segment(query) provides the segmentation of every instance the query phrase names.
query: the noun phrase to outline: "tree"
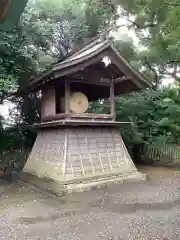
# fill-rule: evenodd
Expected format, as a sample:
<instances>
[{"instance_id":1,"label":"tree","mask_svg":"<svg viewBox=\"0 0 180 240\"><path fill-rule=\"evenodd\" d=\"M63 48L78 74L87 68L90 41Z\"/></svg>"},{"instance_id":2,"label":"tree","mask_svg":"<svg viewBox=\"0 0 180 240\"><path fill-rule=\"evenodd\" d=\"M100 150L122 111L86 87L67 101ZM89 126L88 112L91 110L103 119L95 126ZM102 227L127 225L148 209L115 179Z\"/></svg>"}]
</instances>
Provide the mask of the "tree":
<instances>
[{"instance_id":1,"label":"tree","mask_svg":"<svg viewBox=\"0 0 180 240\"><path fill-rule=\"evenodd\" d=\"M96 1L84 0L64 0L60 1L56 0L49 1L45 0L40 0L36 1L29 1L19 23L12 32L0 32L1 53L0 58L0 101L2 102L5 97L9 96L18 89L26 86L30 78L35 76L46 69L50 65L55 62L60 61L71 52L76 44L83 44L83 39L94 37L107 26L114 24L115 15L110 4L101 0ZM17 123L31 124L38 120L40 116L40 100L38 94L30 94L22 98L11 98L15 105L15 110L12 114ZM19 136L22 136L22 130L18 127L17 129Z\"/></svg>"},{"instance_id":2,"label":"tree","mask_svg":"<svg viewBox=\"0 0 180 240\"><path fill-rule=\"evenodd\" d=\"M174 79L179 82L178 74L180 73L179 62L180 62L179 33L180 19L179 15L180 11L180 5L178 1L174 0L167 1L165 0L160 0L156 1L152 0L142 0L144 1L136 0L126 0L112 0L114 6L121 6L121 17L127 20L127 25L129 29L133 29L136 33L140 41L140 46L144 48L144 50L139 52L139 55L141 62L145 69L150 70L152 74L155 88L159 87L162 78L166 77L166 76Z\"/></svg>"},{"instance_id":3,"label":"tree","mask_svg":"<svg viewBox=\"0 0 180 240\"><path fill-rule=\"evenodd\" d=\"M177 89L168 89L164 88L166 89L153 91L148 91L140 93L133 93L124 97L120 97L117 102L116 108L117 114L117 120L124 121L130 121L134 122L124 131L124 136L126 140L129 144L142 144L175 143L180 143L180 105L180 101Z\"/></svg>"},{"instance_id":4,"label":"tree","mask_svg":"<svg viewBox=\"0 0 180 240\"><path fill-rule=\"evenodd\" d=\"M10 79L15 83L17 87L22 87L27 84L27 79L46 69L47 66L54 62L62 59L70 53L75 43L82 43L84 38L94 37L107 25L113 24L114 15L111 10L111 6L102 1L78 0L68 1L63 0L59 2L58 0L53 0L50 2L46 0L41 0L34 2L30 1L23 14L22 15L20 23L11 33L1 32L0 41L4 45L3 54L1 52L0 63L1 71L0 79L5 81L7 86L8 79Z\"/></svg>"}]
</instances>

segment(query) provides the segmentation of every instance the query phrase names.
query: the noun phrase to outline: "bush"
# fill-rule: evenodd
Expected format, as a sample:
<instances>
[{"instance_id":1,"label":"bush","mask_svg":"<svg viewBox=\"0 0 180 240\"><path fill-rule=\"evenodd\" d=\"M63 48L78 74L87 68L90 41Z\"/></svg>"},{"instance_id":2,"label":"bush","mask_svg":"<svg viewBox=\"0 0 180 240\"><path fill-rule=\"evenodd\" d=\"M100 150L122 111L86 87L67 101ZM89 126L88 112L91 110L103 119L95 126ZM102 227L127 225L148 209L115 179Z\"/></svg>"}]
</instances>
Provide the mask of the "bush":
<instances>
[{"instance_id":1,"label":"bush","mask_svg":"<svg viewBox=\"0 0 180 240\"><path fill-rule=\"evenodd\" d=\"M0 156L0 168L2 171L6 171L10 172L14 171L15 172L20 172L23 168L27 160L28 156L31 150L27 149L22 151L18 150L14 150L6 152L3 152Z\"/></svg>"}]
</instances>

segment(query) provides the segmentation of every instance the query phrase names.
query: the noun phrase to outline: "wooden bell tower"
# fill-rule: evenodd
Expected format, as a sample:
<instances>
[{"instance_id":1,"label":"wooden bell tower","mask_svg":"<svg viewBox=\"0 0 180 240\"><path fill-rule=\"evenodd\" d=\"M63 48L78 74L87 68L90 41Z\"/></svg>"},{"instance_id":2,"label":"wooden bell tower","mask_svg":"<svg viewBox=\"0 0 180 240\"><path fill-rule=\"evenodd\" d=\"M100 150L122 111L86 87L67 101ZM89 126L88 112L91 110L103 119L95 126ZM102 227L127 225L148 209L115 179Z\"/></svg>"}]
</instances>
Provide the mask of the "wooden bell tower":
<instances>
[{"instance_id":1,"label":"wooden bell tower","mask_svg":"<svg viewBox=\"0 0 180 240\"><path fill-rule=\"evenodd\" d=\"M119 125L128 124L115 121L115 96L128 92L148 87L147 83L126 61L120 54L112 43L108 40L97 39L70 56L65 60L52 66L48 71L44 73L38 78L33 80L28 87L28 92L41 90L42 100L41 122L33 125L38 128L38 133L36 141L23 171L30 174L44 179L48 178L50 182L58 184L63 188L70 189L88 188L91 186L107 182L120 181L124 179L142 179L143 175L138 172L128 153L120 134ZM101 105L104 100L109 103L105 113L93 113L90 107L93 102L98 101Z\"/></svg>"}]
</instances>

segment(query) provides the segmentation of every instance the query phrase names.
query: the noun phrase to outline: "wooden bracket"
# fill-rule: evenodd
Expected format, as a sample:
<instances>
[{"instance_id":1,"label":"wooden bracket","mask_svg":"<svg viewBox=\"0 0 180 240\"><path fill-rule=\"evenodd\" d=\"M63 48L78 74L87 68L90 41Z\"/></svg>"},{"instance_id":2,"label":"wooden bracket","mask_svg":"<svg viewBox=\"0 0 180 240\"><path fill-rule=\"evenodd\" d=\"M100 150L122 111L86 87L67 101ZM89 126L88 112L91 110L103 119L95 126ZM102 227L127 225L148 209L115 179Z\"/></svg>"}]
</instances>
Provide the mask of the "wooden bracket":
<instances>
[{"instance_id":1,"label":"wooden bracket","mask_svg":"<svg viewBox=\"0 0 180 240\"><path fill-rule=\"evenodd\" d=\"M114 79L114 82L115 84L120 83L124 81L129 80L132 78L128 76L123 76L121 77L120 77L116 79Z\"/></svg>"}]
</instances>

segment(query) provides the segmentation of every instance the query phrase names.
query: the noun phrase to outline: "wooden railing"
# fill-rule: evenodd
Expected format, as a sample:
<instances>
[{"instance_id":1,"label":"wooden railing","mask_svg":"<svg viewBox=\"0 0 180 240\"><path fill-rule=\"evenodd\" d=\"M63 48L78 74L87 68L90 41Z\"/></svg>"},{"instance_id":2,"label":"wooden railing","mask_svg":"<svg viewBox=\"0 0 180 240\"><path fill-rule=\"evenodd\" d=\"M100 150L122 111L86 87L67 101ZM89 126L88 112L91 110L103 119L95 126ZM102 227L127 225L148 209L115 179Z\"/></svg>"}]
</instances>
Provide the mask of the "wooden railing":
<instances>
[{"instance_id":1,"label":"wooden railing","mask_svg":"<svg viewBox=\"0 0 180 240\"><path fill-rule=\"evenodd\" d=\"M142 163L149 164L161 165L176 166L180 166L180 146L175 144L154 144L150 145L144 145L144 146L139 148L137 156Z\"/></svg>"}]
</instances>

